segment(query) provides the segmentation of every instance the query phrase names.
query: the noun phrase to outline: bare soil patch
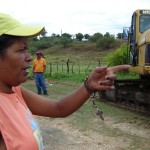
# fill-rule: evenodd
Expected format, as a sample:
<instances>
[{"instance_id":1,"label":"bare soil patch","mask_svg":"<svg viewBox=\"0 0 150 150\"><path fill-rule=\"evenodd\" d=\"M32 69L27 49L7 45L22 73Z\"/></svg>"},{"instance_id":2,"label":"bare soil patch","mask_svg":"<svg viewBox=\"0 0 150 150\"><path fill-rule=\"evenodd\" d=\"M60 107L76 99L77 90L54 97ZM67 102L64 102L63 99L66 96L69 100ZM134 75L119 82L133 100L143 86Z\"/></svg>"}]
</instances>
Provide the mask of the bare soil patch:
<instances>
[{"instance_id":1,"label":"bare soil patch","mask_svg":"<svg viewBox=\"0 0 150 150\"><path fill-rule=\"evenodd\" d=\"M45 150L97 150L95 149L104 150L128 150L133 147L132 146L132 140L121 136L108 136L104 135L101 133L94 131L91 130L82 132L72 125L69 121L72 117L70 116L66 118L57 119L53 119L40 117L37 117L37 122L38 120L43 136L43 138L45 146ZM135 126L128 123L119 123L117 124L113 122L113 118L110 118L106 117L105 120L104 124L108 127L114 129L119 128L125 134L129 134L141 137L148 139L150 138L150 130L141 127L137 128ZM96 120L93 121L99 123L99 118L92 118ZM150 147L150 143L145 147ZM137 148L138 150L142 150L141 148ZM94 126L90 128L94 128Z\"/></svg>"}]
</instances>

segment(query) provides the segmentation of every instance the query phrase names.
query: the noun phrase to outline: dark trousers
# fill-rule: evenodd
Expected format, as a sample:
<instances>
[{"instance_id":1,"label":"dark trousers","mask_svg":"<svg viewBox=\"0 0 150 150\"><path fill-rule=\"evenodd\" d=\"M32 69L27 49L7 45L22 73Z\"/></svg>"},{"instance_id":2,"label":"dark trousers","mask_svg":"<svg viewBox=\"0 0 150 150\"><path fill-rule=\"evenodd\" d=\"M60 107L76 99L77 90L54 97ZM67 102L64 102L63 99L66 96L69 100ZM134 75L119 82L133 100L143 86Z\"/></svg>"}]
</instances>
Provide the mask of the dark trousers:
<instances>
[{"instance_id":1,"label":"dark trousers","mask_svg":"<svg viewBox=\"0 0 150 150\"><path fill-rule=\"evenodd\" d=\"M39 95L40 94L41 94L43 90L43 92L46 96L47 94L47 90L45 82L45 78L43 73L34 73L34 77L37 89Z\"/></svg>"}]
</instances>

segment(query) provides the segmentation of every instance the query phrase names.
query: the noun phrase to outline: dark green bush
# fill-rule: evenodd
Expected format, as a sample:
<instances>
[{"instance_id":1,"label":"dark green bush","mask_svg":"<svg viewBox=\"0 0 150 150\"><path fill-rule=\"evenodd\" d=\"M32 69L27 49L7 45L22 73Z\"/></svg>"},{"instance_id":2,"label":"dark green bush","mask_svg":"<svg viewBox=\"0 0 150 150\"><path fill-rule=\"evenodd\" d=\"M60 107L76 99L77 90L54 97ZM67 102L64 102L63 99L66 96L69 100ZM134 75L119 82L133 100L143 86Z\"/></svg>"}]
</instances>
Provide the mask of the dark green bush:
<instances>
[{"instance_id":1,"label":"dark green bush","mask_svg":"<svg viewBox=\"0 0 150 150\"><path fill-rule=\"evenodd\" d=\"M112 35L112 37L107 37L99 38L96 43L96 47L99 48L107 49L112 48L115 46L115 39Z\"/></svg>"}]
</instances>

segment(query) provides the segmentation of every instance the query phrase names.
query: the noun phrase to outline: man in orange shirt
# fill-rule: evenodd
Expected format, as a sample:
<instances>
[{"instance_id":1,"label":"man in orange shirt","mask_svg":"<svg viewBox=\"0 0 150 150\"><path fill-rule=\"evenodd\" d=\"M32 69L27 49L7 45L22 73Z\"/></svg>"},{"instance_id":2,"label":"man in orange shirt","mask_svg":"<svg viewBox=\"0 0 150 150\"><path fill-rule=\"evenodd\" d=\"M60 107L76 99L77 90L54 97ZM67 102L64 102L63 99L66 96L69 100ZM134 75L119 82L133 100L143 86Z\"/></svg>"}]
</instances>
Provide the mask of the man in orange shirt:
<instances>
[{"instance_id":1,"label":"man in orange shirt","mask_svg":"<svg viewBox=\"0 0 150 150\"><path fill-rule=\"evenodd\" d=\"M36 53L37 57L38 58L34 59L33 64L33 74L34 76L37 89L39 95L43 92L44 95L48 95L46 87L44 73L46 70L46 60L43 58L42 57L43 55L41 51L37 51Z\"/></svg>"}]
</instances>

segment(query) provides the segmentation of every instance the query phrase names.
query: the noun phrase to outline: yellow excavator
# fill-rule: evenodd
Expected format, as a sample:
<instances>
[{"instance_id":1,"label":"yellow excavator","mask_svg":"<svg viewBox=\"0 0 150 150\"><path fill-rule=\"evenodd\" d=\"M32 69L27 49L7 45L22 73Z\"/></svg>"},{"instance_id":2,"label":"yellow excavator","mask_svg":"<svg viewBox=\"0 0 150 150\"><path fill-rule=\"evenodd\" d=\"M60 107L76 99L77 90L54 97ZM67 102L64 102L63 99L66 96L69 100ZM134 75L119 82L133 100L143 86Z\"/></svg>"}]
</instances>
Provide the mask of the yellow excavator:
<instances>
[{"instance_id":1,"label":"yellow excavator","mask_svg":"<svg viewBox=\"0 0 150 150\"><path fill-rule=\"evenodd\" d=\"M139 79L119 79L115 80L114 84L115 88L115 91L99 92L99 93L101 100L109 101L113 101L115 103L119 103L127 107L131 107L135 108L140 111L142 110L150 112L150 9L139 9L135 11L134 10L131 20L131 25L128 31L125 27L123 31L124 39L128 39L128 46L129 50L128 57L129 64L132 66L129 71L131 72L139 75Z\"/></svg>"}]
</instances>

